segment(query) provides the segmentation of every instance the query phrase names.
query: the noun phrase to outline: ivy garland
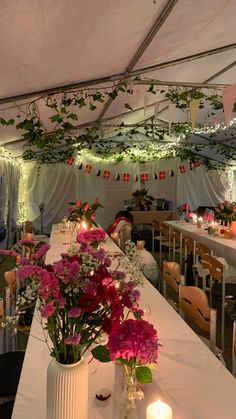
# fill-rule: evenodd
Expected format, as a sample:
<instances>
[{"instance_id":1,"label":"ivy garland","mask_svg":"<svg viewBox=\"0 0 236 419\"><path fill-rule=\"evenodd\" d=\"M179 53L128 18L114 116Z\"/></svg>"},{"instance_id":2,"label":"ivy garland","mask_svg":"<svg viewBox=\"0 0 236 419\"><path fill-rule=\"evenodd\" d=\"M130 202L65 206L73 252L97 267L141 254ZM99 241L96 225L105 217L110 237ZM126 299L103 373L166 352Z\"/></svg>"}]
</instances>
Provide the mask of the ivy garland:
<instances>
[{"instance_id":1,"label":"ivy garland","mask_svg":"<svg viewBox=\"0 0 236 419\"><path fill-rule=\"evenodd\" d=\"M136 162L177 157L184 159L194 160L199 152L205 147L214 148L218 153L223 154L229 159L236 159L236 150L229 141L227 144L215 140L219 131L210 134L206 145L195 145L186 143L170 144L165 144L166 135L175 139L182 134L188 138L191 132L190 124L184 123L173 124L170 136L166 128L148 125L142 127L143 133L147 138L152 140L152 144L132 144L114 140L106 141L96 128L86 129L82 134L74 135L74 131L78 128L79 112L82 108L87 107L92 111L96 111L98 103L104 103L108 100L115 100L121 91L129 95L133 95L132 82L128 81L114 83L110 87L96 89L92 88L81 89L64 92L61 97L54 95L43 96L27 104L27 112L18 106L20 114L25 114L25 119L18 122L13 119L0 118L0 124L4 126L15 125L18 130L24 130L23 137L25 141L25 150L22 156L23 160L34 160L41 164L49 164L64 163L71 157L85 149L105 159L112 154L115 161L121 161L127 155L131 161ZM167 92L162 88L161 93L181 110L188 111L191 100L200 99L200 108L210 105L210 115L223 108L222 99L216 90L208 95L199 89L168 88ZM44 101L45 106L51 110L51 114L49 118L53 128L49 133L41 117L38 104L40 100ZM114 134L119 137L124 135L124 124L122 123L115 129ZM137 127L125 134L129 139L139 132L140 127L137 123ZM147 91L156 94L155 86L151 83ZM128 102L124 104L124 109L133 110ZM200 158L208 167L212 167L207 159ZM236 137L231 132L232 140ZM236 111L236 103L233 110Z\"/></svg>"}]
</instances>

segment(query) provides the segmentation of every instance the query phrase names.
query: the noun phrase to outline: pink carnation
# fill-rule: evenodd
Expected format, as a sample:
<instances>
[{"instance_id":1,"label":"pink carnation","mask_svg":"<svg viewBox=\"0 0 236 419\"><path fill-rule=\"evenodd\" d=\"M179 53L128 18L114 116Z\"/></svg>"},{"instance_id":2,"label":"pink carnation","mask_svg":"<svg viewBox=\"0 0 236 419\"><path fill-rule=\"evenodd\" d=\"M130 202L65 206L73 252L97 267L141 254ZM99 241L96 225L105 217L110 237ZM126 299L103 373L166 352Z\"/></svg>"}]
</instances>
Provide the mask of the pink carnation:
<instances>
[{"instance_id":1,"label":"pink carnation","mask_svg":"<svg viewBox=\"0 0 236 419\"><path fill-rule=\"evenodd\" d=\"M33 252L32 258L35 259L39 259L43 257L47 252L50 248L50 245L49 244L46 244L42 245L34 254Z\"/></svg>"},{"instance_id":2,"label":"pink carnation","mask_svg":"<svg viewBox=\"0 0 236 419\"><path fill-rule=\"evenodd\" d=\"M51 303L48 303L42 308L41 313L42 317L48 318L49 317L53 315L55 311L55 307L53 303L54 302L49 302Z\"/></svg>"},{"instance_id":3,"label":"pink carnation","mask_svg":"<svg viewBox=\"0 0 236 419\"><path fill-rule=\"evenodd\" d=\"M74 308L70 309L68 313L69 317L73 317L75 318L80 316L81 314L81 308L79 307L72 307Z\"/></svg>"},{"instance_id":4,"label":"pink carnation","mask_svg":"<svg viewBox=\"0 0 236 419\"><path fill-rule=\"evenodd\" d=\"M0 249L0 254L7 256L13 257L16 258L20 255L18 253L12 250L10 250Z\"/></svg>"},{"instance_id":5,"label":"pink carnation","mask_svg":"<svg viewBox=\"0 0 236 419\"><path fill-rule=\"evenodd\" d=\"M143 365L150 363L156 363L159 352L159 346L157 332L154 328L153 325L144 320L140 319L133 320L133 318L122 322L120 326L109 336L108 347L110 354L111 360L115 360L121 358L129 361L133 356L137 362Z\"/></svg>"}]
</instances>

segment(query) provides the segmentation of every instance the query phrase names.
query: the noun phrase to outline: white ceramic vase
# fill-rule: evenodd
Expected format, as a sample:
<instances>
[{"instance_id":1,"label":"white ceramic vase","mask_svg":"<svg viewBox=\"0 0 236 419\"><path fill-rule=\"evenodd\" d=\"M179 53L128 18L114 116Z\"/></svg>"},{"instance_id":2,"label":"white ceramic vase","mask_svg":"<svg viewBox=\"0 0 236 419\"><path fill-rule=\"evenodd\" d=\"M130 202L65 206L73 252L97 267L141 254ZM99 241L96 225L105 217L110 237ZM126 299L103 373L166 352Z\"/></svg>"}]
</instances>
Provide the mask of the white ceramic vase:
<instances>
[{"instance_id":1,"label":"white ceramic vase","mask_svg":"<svg viewBox=\"0 0 236 419\"><path fill-rule=\"evenodd\" d=\"M46 407L47 413L47 419L88 419L88 367L87 362L83 359L73 364L60 364L53 358L49 364L47 372L47 403Z\"/></svg>"}]
</instances>

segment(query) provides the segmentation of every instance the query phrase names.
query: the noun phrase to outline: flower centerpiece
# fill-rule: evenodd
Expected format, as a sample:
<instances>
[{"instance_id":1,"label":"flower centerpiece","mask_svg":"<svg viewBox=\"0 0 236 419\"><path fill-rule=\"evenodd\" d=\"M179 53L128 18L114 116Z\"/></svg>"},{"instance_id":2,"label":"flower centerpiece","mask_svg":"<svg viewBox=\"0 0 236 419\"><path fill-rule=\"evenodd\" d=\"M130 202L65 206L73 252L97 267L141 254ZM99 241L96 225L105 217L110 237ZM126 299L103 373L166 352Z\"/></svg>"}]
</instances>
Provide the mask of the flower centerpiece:
<instances>
[{"instance_id":1,"label":"flower centerpiece","mask_svg":"<svg viewBox=\"0 0 236 419\"><path fill-rule=\"evenodd\" d=\"M131 205L134 210L139 210L143 211L146 210L150 210L154 200L154 198L152 195L148 194L148 189L144 188L139 189L141 190L136 190L136 191L132 193Z\"/></svg>"},{"instance_id":2,"label":"flower centerpiece","mask_svg":"<svg viewBox=\"0 0 236 419\"><path fill-rule=\"evenodd\" d=\"M71 247L67 253L63 253L60 259L52 264L36 264L38 259L32 256L30 261L24 260L23 264L16 272L17 277L20 282L27 283L27 287L21 294L17 306L20 311L21 301L32 303L33 298L36 303L36 309L44 334L44 340L48 346L54 365L70 367L84 361L85 352L92 350L93 356L100 336L105 333L108 337L108 345L105 350L109 351L109 360L122 359L129 372L141 382L146 383L151 381L151 374L144 367L144 363L156 362L158 351L158 338L153 326L141 319L143 312L139 307L140 291L135 287L135 283L120 270L111 268L111 260L104 249L97 249L97 244L104 240L105 233L100 229L78 233L78 244ZM61 408L55 412L50 414L46 419L62 419L64 410ZM128 340L121 340L124 333L131 338L129 352L125 355L125 345L128 345ZM46 396L50 407L48 411L52 412L57 402L52 403L52 397L51 393ZM70 419L78 417L87 418L86 413L78 413ZM55 380L58 386L57 377L54 381L49 379L47 389L52 387ZM62 403L60 391L54 391L58 396L57 401ZM86 387L87 379L83 378L82 382L83 392ZM48 373L55 372L50 362ZM78 391L75 395L76 401L75 403L78 407ZM85 401L83 395L83 400L79 402L80 407ZM65 401L72 398L67 394ZM134 319L127 319L131 314Z\"/></svg>"},{"instance_id":3,"label":"flower centerpiece","mask_svg":"<svg viewBox=\"0 0 236 419\"><path fill-rule=\"evenodd\" d=\"M96 347L92 352L95 358L103 362L118 361L124 368L124 396L122 409L124 413L124 417L128 418L136 406L136 402L145 396L138 383L145 384L152 382L152 373L151 369L152 365L157 363L160 345L158 341L157 332L149 322L140 318L134 319L127 319L123 321L109 337L107 345Z\"/></svg>"},{"instance_id":4,"label":"flower centerpiece","mask_svg":"<svg viewBox=\"0 0 236 419\"><path fill-rule=\"evenodd\" d=\"M232 221L236 221L236 203L234 202L230 202L225 200L221 203L219 203L215 209L215 218L220 220L229 222L230 224Z\"/></svg>"},{"instance_id":5,"label":"flower centerpiece","mask_svg":"<svg viewBox=\"0 0 236 419\"><path fill-rule=\"evenodd\" d=\"M82 203L81 201L69 202L70 207L68 208L69 214L68 218L67 216L67 221L75 222L75 223L79 222L80 223L85 222L90 229L93 225L97 227L97 224L95 220L95 213L98 208L103 208L103 207L99 202L97 197L91 205L87 202Z\"/></svg>"}]
</instances>

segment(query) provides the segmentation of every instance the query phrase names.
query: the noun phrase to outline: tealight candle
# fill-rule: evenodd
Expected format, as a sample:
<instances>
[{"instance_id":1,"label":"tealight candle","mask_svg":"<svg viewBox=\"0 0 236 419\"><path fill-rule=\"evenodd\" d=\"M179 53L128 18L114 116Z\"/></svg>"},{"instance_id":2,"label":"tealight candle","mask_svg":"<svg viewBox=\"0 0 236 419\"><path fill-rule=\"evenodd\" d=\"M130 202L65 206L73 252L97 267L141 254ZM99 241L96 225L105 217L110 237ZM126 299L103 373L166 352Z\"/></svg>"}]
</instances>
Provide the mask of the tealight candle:
<instances>
[{"instance_id":1,"label":"tealight candle","mask_svg":"<svg viewBox=\"0 0 236 419\"><path fill-rule=\"evenodd\" d=\"M158 402L154 402L148 405L146 411L146 419L172 419L172 410L170 406L168 404L164 403L160 400L156 401Z\"/></svg>"}]
</instances>

